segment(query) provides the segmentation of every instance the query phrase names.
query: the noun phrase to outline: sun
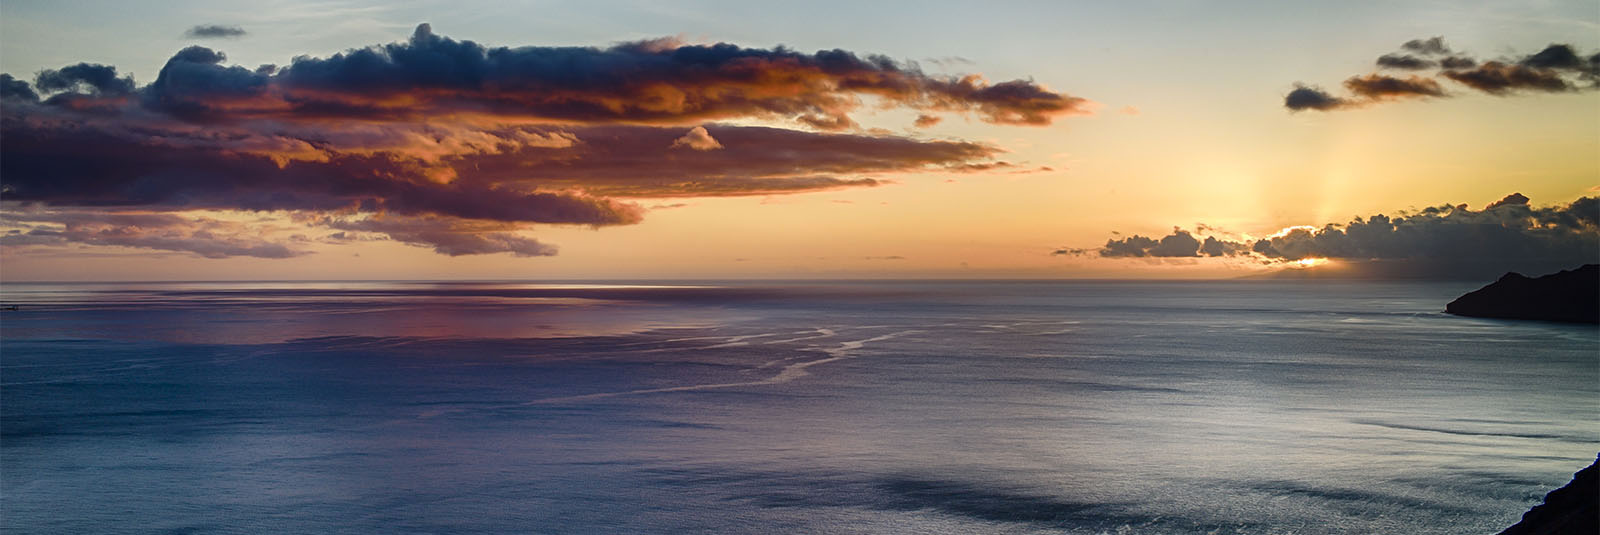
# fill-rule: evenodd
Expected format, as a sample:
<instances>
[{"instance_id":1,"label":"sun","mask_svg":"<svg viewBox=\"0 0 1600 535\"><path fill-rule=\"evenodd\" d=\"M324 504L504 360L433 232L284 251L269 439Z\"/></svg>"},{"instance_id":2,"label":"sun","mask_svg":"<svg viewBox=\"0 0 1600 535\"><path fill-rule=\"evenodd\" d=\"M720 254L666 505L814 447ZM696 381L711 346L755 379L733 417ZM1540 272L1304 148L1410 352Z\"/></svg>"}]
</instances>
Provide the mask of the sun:
<instances>
[{"instance_id":1,"label":"sun","mask_svg":"<svg viewBox=\"0 0 1600 535\"><path fill-rule=\"evenodd\" d=\"M1290 263L1290 267L1301 269L1312 268L1328 264L1330 260L1323 258L1303 258Z\"/></svg>"}]
</instances>

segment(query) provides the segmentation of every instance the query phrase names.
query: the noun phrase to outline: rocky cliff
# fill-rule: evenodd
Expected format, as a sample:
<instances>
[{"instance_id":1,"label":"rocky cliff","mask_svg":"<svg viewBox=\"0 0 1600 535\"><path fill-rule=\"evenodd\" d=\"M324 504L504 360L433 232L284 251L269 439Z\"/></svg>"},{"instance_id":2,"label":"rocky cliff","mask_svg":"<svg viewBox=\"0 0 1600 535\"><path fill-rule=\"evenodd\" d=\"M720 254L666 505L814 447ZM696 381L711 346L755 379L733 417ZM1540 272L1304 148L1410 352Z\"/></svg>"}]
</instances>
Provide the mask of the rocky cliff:
<instances>
[{"instance_id":1,"label":"rocky cliff","mask_svg":"<svg viewBox=\"0 0 1600 535\"><path fill-rule=\"evenodd\" d=\"M1498 535L1542 535L1591 534L1600 533L1600 478L1597 474L1598 461L1576 473L1572 481L1565 486L1547 494L1542 504L1534 507L1524 514L1520 522L1503 531Z\"/></svg>"}]
</instances>

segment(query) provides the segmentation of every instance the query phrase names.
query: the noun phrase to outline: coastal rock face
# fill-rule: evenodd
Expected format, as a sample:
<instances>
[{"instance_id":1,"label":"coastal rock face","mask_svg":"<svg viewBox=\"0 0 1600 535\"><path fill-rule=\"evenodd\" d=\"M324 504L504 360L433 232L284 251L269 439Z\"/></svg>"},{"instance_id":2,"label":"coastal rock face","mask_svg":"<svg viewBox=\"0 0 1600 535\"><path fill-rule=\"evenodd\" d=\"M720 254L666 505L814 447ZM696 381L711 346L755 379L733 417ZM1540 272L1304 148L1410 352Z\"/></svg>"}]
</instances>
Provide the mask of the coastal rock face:
<instances>
[{"instance_id":1,"label":"coastal rock face","mask_svg":"<svg viewBox=\"0 0 1600 535\"><path fill-rule=\"evenodd\" d=\"M1446 313L1474 317L1596 323L1600 323L1600 265L1588 264L1577 269L1564 271L1536 278L1529 278L1517 273L1507 273L1494 283L1460 297L1447 305Z\"/></svg>"},{"instance_id":2,"label":"coastal rock face","mask_svg":"<svg viewBox=\"0 0 1600 535\"><path fill-rule=\"evenodd\" d=\"M1529 510L1518 523L1503 531L1498 535L1536 535L1589 534L1600 533L1600 475L1598 461L1576 473L1573 480L1565 486L1547 494L1543 503Z\"/></svg>"}]
</instances>

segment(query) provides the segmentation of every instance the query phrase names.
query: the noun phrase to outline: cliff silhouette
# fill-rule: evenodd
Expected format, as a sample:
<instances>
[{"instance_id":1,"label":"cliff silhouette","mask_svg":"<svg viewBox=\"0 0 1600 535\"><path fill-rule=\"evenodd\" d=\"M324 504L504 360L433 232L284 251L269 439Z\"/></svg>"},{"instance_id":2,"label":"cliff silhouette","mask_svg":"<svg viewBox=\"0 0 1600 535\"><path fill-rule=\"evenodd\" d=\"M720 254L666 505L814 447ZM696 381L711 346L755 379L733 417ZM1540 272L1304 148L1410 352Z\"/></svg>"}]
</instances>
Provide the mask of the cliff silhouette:
<instances>
[{"instance_id":1,"label":"cliff silhouette","mask_svg":"<svg viewBox=\"0 0 1600 535\"><path fill-rule=\"evenodd\" d=\"M1547 494L1542 504L1535 506L1526 513L1518 523L1503 531L1498 535L1540 535L1591 534L1600 533L1600 477L1597 473L1600 459L1575 474L1573 480L1563 487Z\"/></svg>"}]
</instances>

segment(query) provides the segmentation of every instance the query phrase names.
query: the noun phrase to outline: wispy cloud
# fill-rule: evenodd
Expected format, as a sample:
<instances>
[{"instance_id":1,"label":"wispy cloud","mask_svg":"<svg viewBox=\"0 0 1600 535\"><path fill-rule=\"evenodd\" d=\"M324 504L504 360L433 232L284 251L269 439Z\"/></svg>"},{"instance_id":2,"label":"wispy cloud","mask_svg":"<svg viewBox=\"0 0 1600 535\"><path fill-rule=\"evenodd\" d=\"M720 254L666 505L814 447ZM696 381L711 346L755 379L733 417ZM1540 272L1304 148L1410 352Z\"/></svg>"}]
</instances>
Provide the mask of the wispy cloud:
<instances>
[{"instance_id":1,"label":"wispy cloud","mask_svg":"<svg viewBox=\"0 0 1600 535\"><path fill-rule=\"evenodd\" d=\"M1445 98L1453 96L1439 82L1450 81L1470 89L1497 96L1507 96L1531 92L1553 93L1600 89L1600 53L1584 56L1568 44L1552 44L1536 53L1518 57L1484 61L1454 51L1439 37L1409 41L1401 45L1402 52L1381 55L1375 62L1379 69L1402 70L1417 73L1402 78L1376 73L1351 77L1343 82L1351 96L1339 96L1317 87L1299 83L1285 97L1284 106L1292 111L1312 110L1325 111L1361 107L1377 103L1404 99Z\"/></svg>"},{"instance_id":2,"label":"wispy cloud","mask_svg":"<svg viewBox=\"0 0 1600 535\"><path fill-rule=\"evenodd\" d=\"M194 38L235 38L242 37L248 34L244 29L238 26L208 24L206 25L199 25L192 27L185 32L185 37Z\"/></svg>"},{"instance_id":3,"label":"wispy cloud","mask_svg":"<svg viewBox=\"0 0 1600 535\"><path fill-rule=\"evenodd\" d=\"M243 256L263 258L286 258L308 254L288 244L263 238L258 230L240 222L157 213L128 213L93 211L13 211L0 215L0 223L14 228L0 236L0 246L49 246L80 245L137 248L189 253L208 258Z\"/></svg>"}]
</instances>

